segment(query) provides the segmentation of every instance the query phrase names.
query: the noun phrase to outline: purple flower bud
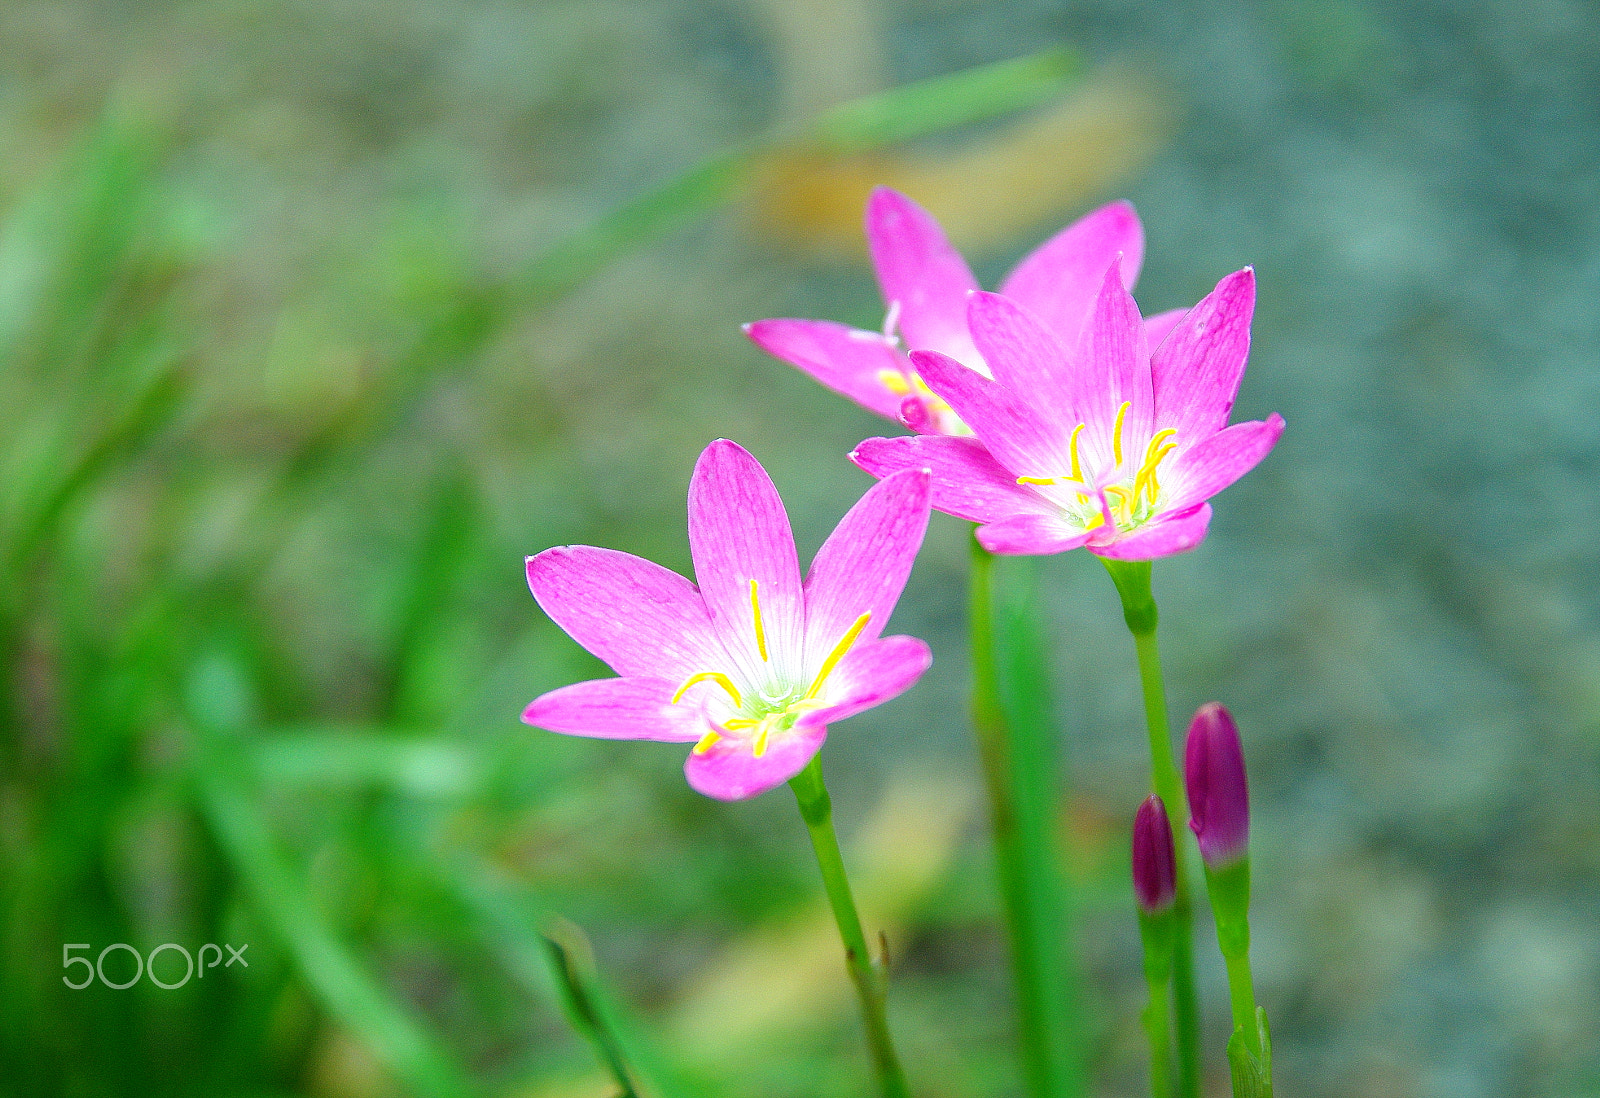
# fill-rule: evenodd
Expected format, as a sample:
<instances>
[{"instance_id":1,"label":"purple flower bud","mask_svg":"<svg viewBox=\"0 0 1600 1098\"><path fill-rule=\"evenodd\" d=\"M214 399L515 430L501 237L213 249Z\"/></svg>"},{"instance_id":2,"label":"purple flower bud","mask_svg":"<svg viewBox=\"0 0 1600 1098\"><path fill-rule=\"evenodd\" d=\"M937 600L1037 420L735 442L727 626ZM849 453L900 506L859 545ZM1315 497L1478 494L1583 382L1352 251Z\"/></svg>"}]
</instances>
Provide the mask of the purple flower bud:
<instances>
[{"instance_id":1,"label":"purple flower bud","mask_svg":"<svg viewBox=\"0 0 1600 1098\"><path fill-rule=\"evenodd\" d=\"M1138 808L1133 827L1132 864L1136 898L1141 910L1149 914L1159 913L1172 905L1176 894L1176 870L1174 844L1168 816L1160 797L1152 793Z\"/></svg>"},{"instance_id":2,"label":"purple flower bud","mask_svg":"<svg viewBox=\"0 0 1600 1098\"><path fill-rule=\"evenodd\" d=\"M1245 854L1248 840L1249 802L1245 765L1239 734L1230 713L1219 703L1207 703L1197 711L1189 729L1185 753L1185 781L1191 816L1189 825L1197 837L1202 857L1208 867L1217 868L1234 862Z\"/></svg>"}]
</instances>

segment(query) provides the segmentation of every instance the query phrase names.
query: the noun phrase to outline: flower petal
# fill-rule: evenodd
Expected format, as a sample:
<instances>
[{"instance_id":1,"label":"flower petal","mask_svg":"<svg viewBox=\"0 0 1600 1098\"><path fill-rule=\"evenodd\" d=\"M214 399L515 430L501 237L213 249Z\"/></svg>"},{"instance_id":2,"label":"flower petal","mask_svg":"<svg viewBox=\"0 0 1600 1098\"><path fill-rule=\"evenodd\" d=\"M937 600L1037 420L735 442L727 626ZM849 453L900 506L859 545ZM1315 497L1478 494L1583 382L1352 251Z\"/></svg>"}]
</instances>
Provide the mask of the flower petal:
<instances>
[{"instance_id":1,"label":"flower petal","mask_svg":"<svg viewBox=\"0 0 1600 1098\"><path fill-rule=\"evenodd\" d=\"M949 404L1000 464L1017 475L1056 476L1070 470L1069 443L1072 424L1048 419L1023 396L935 351L914 351L911 360L926 384Z\"/></svg>"},{"instance_id":2,"label":"flower petal","mask_svg":"<svg viewBox=\"0 0 1600 1098\"><path fill-rule=\"evenodd\" d=\"M1090 408L1098 407L1105 401L1102 389L1089 383L1054 332L1019 303L998 293L978 292L968 297L967 315L972 337L996 381L1023 398L1042 415L1076 425Z\"/></svg>"},{"instance_id":3,"label":"flower petal","mask_svg":"<svg viewBox=\"0 0 1600 1098\"><path fill-rule=\"evenodd\" d=\"M703 753L691 752L683 768L690 787L703 794L722 801L737 801L758 795L788 780L800 772L819 751L826 737L827 728L822 725L798 725L789 732L772 736L762 757L754 756L748 739L729 737L719 740Z\"/></svg>"},{"instance_id":4,"label":"flower petal","mask_svg":"<svg viewBox=\"0 0 1600 1098\"><path fill-rule=\"evenodd\" d=\"M803 370L827 387L846 396L879 415L898 420L902 398L885 385L881 377L885 371L901 376L911 368L904 357L879 334L821 320L776 318L758 321L744 326L745 335L762 350Z\"/></svg>"},{"instance_id":5,"label":"flower petal","mask_svg":"<svg viewBox=\"0 0 1600 1098\"><path fill-rule=\"evenodd\" d=\"M696 742L707 730L706 722L695 707L671 702L680 682L669 678L624 677L579 682L549 692L534 700L521 715L524 722L553 732L609 739L634 739L673 742Z\"/></svg>"},{"instance_id":6,"label":"flower petal","mask_svg":"<svg viewBox=\"0 0 1600 1098\"><path fill-rule=\"evenodd\" d=\"M1246 365L1256 289L1253 269L1248 267L1223 278L1212 291L1184 316L1153 355L1152 365L1158 426L1176 429L1180 445L1190 445L1220 430L1227 422Z\"/></svg>"},{"instance_id":7,"label":"flower petal","mask_svg":"<svg viewBox=\"0 0 1600 1098\"><path fill-rule=\"evenodd\" d=\"M1057 515L1031 514L1016 516L978 527L976 536L980 544L991 553L1006 555L1043 555L1064 552L1085 545L1092 535L1066 522Z\"/></svg>"},{"instance_id":8,"label":"flower petal","mask_svg":"<svg viewBox=\"0 0 1600 1098\"><path fill-rule=\"evenodd\" d=\"M1184 512L1162 516L1124 537L1104 545L1090 547L1090 552L1105 558L1124 560L1150 560L1191 550L1203 542L1213 510L1208 503Z\"/></svg>"},{"instance_id":9,"label":"flower petal","mask_svg":"<svg viewBox=\"0 0 1600 1098\"><path fill-rule=\"evenodd\" d=\"M931 649L922 641L914 637L895 635L853 648L834 670L828 681L826 693L833 702L828 708L813 712L802 718L797 727L813 724L827 725L857 714L897 697L916 683L932 662Z\"/></svg>"},{"instance_id":10,"label":"flower petal","mask_svg":"<svg viewBox=\"0 0 1600 1098\"><path fill-rule=\"evenodd\" d=\"M864 612L871 616L854 641L857 647L879 638L902 591L925 533L930 514L930 475L923 469L906 469L879 481L853 506L819 550L804 582L805 614L805 669L812 675Z\"/></svg>"},{"instance_id":11,"label":"flower petal","mask_svg":"<svg viewBox=\"0 0 1600 1098\"><path fill-rule=\"evenodd\" d=\"M1174 511L1183 510L1210 498L1236 481L1262 460L1278 441L1285 426L1283 418L1274 412L1266 421L1249 421L1235 424L1203 440L1196 446L1176 456L1171 470L1166 477L1170 484L1170 496L1163 493L1162 506Z\"/></svg>"},{"instance_id":12,"label":"flower petal","mask_svg":"<svg viewBox=\"0 0 1600 1098\"><path fill-rule=\"evenodd\" d=\"M1094 211L1065 228L1024 258L1000 286L1001 293L1022 303L1049 326L1068 347L1073 347L1091 312L1108 267L1120 257L1122 283L1131 288L1137 281L1145 246L1143 228L1132 205L1121 200Z\"/></svg>"},{"instance_id":13,"label":"flower petal","mask_svg":"<svg viewBox=\"0 0 1600 1098\"><path fill-rule=\"evenodd\" d=\"M1123 287L1117 264L1108 266L1092 312L1080 338L1076 359L1079 384L1090 387L1080 417L1086 425L1084 442L1085 460L1100 478L1109 478L1118 466L1118 445L1113 443L1121 403L1130 404L1121 424L1123 462L1138 463L1138 447L1128 440L1148 440L1153 432L1154 400L1143 320L1131 295Z\"/></svg>"},{"instance_id":14,"label":"flower petal","mask_svg":"<svg viewBox=\"0 0 1600 1098\"><path fill-rule=\"evenodd\" d=\"M726 659L701 596L690 581L652 562L622 552L589 546L568 546L549 549L526 561L528 585L540 607L585 649L609 665L617 674L681 679Z\"/></svg>"},{"instance_id":15,"label":"flower petal","mask_svg":"<svg viewBox=\"0 0 1600 1098\"><path fill-rule=\"evenodd\" d=\"M1190 310L1184 309L1174 309L1143 318L1147 345L1153 351L1159 348L1170 333Z\"/></svg>"},{"instance_id":16,"label":"flower petal","mask_svg":"<svg viewBox=\"0 0 1600 1098\"><path fill-rule=\"evenodd\" d=\"M899 303L898 325L908 349L935 349L970 364L978 359L966 327L965 298L979 286L963 258L950 244L935 219L919 205L896 191L881 187L873 191L866 208L865 232L884 299L891 309Z\"/></svg>"},{"instance_id":17,"label":"flower petal","mask_svg":"<svg viewBox=\"0 0 1600 1098\"><path fill-rule=\"evenodd\" d=\"M1014 475L999 464L976 438L940 436L866 438L849 457L857 466L880 478L905 469L929 469L932 475L932 508L968 521L992 522L1021 513L1043 512L1054 509L1030 489L1018 484Z\"/></svg>"},{"instance_id":18,"label":"flower petal","mask_svg":"<svg viewBox=\"0 0 1600 1098\"><path fill-rule=\"evenodd\" d=\"M754 457L735 443L724 439L711 442L696 464L688 493L688 537L700 589L717 634L748 682L764 681L762 647L789 679L799 670L804 607L798 563L788 517L771 479ZM762 635L758 638L750 581L757 583Z\"/></svg>"}]
</instances>

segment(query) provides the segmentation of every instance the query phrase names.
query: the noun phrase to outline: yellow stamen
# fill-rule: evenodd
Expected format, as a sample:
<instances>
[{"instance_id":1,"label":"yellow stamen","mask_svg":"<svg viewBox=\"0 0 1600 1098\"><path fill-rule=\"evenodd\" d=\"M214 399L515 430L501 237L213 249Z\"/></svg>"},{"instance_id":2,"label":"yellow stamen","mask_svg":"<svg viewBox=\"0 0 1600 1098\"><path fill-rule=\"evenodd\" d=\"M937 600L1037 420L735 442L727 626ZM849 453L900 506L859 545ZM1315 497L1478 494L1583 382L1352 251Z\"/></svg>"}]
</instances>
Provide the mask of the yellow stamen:
<instances>
[{"instance_id":1,"label":"yellow stamen","mask_svg":"<svg viewBox=\"0 0 1600 1098\"><path fill-rule=\"evenodd\" d=\"M867 624L871 617L870 612L859 616L824 660L819 673L805 696L806 699L814 699L820 694L824 684L833 669L848 651Z\"/></svg>"},{"instance_id":2,"label":"yellow stamen","mask_svg":"<svg viewBox=\"0 0 1600 1098\"><path fill-rule=\"evenodd\" d=\"M1120 406L1116 414L1113 430L1113 440L1114 458L1116 465L1120 467L1123 461L1122 452L1122 429L1126 414L1131 406L1131 402L1124 401Z\"/></svg>"},{"instance_id":3,"label":"yellow stamen","mask_svg":"<svg viewBox=\"0 0 1600 1098\"><path fill-rule=\"evenodd\" d=\"M1050 485L1056 483L1056 478L1050 477L1032 477L1024 476L1016 478L1016 483L1020 484L1041 485Z\"/></svg>"},{"instance_id":4,"label":"yellow stamen","mask_svg":"<svg viewBox=\"0 0 1600 1098\"><path fill-rule=\"evenodd\" d=\"M743 717L736 717L723 722L722 727L728 731L738 731L754 727L760 722L756 719Z\"/></svg>"},{"instance_id":5,"label":"yellow stamen","mask_svg":"<svg viewBox=\"0 0 1600 1098\"><path fill-rule=\"evenodd\" d=\"M1107 486L1104 490L1108 495L1116 498L1123 507L1128 507L1136 497L1127 489L1120 486Z\"/></svg>"},{"instance_id":6,"label":"yellow stamen","mask_svg":"<svg viewBox=\"0 0 1600 1098\"><path fill-rule=\"evenodd\" d=\"M749 580L750 598L754 621L755 634L759 653L763 662L768 661L768 653L758 595L758 581L753 578Z\"/></svg>"},{"instance_id":7,"label":"yellow stamen","mask_svg":"<svg viewBox=\"0 0 1600 1098\"><path fill-rule=\"evenodd\" d=\"M714 671L705 671L693 675L680 686L672 699L673 704L678 703L687 691L696 684L705 681L713 681L722 687L730 696L736 707L742 707L742 699L738 690L729 677L725 673Z\"/></svg>"},{"instance_id":8,"label":"yellow stamen","mask_svg":"<svg viewBox=\"0 0 1600 1098\"><path fill-rule=\"evenodd\" d=\"M1071 465L1071 479L1080 483L1083 483L1078 446L1078 436L1085 427L1085 423L1080 423L1073 429L1069 442Z\"/></svg>"},{"instance_id":9,"label":"yellow stamen","mask_svg":"<svg viewBox=\"0 0 1600 1098\"><path fill-rule=\"evenodd\" d=\"M692 750L692 754L703 755L722 738L719 732L713 730L707 732L696 744Z\"/></svg>"},{"instance_id":10,"label":"yellow stamen","mask_svg":"<svg viewBox=\"0 0 1600 1098\"><path fill-rule=\"evenodd\" d=\"M763 721L752 745L752 750L754 757L759 758L763 756L767 748L772 725L768 721Z\"/></svg>"},{"instance_id":11,"label":"yellow stamen","mask_svg":"<svg viewBox=\"0 0 1600 1098\"><path fill-rule=\"evenodd\" d=\"M899 396L909 395L913 391L913 387L900 371L884 369L878 371L877 376L879 381L892 393Z\"/></svg>"},{"instance_id":12,"label":"yellow stamen","mask_svg":"<svg viewBox=\"0 0 1600 1098\"><path fill-rule=\"evenodd\" d=\"M1095 529L1105 523L1105 518L1103 513L1096 511L1085 524L1083 528L1086 531Z\"/></svg>"}]
</instances>

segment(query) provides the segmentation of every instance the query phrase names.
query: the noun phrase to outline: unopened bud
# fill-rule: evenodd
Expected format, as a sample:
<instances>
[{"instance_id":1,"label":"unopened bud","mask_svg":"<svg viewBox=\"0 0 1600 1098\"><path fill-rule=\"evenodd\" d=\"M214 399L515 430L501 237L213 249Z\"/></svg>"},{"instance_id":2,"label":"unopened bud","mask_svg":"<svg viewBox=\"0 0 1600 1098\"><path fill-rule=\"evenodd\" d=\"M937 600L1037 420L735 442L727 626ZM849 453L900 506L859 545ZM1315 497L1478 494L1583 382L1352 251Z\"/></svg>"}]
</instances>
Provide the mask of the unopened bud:
<instances>
[{"instance_id":1,"label":"unopened bud","mask_svg":"<svg viewBox=\"0 0 1600 1098\"><path fill-rule=\"evenodd\" d=\"M1249 825L1249 797L1244 759L1237 727L1229 713L1221 704L1209 703L1198 709L1190 726L1185 751L1185 782L1191 816L1189 825L1197 837L1201 855L1208 867L1216 868L1234 863L1246 854Z\"/></svg>"},{"instance_id":2,"label":"unopened bud","mask_svg":"<svg viewBox=\"0 0 1600 1098\"><path fill-rule=\"evenodd\" d=\"M1138 808L1133 827L1132 854L1133 878L1136 897L1140 909L1148 914L1156 914L1169 908L1175 900L1177 882L1174 844L1168 816L1160 797L1152 793Z\"/></svg>"}]
</instances>

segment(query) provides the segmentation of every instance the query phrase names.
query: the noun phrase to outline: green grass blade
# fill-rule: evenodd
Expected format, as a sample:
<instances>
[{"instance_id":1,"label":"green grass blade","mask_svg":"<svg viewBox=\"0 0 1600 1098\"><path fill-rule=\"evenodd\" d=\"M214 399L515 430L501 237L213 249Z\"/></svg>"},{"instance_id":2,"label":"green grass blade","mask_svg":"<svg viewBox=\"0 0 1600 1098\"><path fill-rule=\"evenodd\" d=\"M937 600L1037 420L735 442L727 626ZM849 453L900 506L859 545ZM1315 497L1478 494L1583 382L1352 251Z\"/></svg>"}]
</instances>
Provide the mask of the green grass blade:
<instances>
[{"instance_id":1,"label":"green grass blade","mask_svg":"<svg viewBox=\"0 0 1600 1098\"><path fill-rule=\"evenodd\" d=\"M251 795L242 758L227 738L243 713L235 669L218 665L202 667L190 692L190 707L196 730L193 773L202 812L218 843L265 923L275 931L318 1000L339 1023L364 1040L409 1091L424 1098L465 1098L473 1092L464 1071L402 1004L394 999L341 941L310 899L305 879L293 870Z\"/></svg>"}]
</instances>

